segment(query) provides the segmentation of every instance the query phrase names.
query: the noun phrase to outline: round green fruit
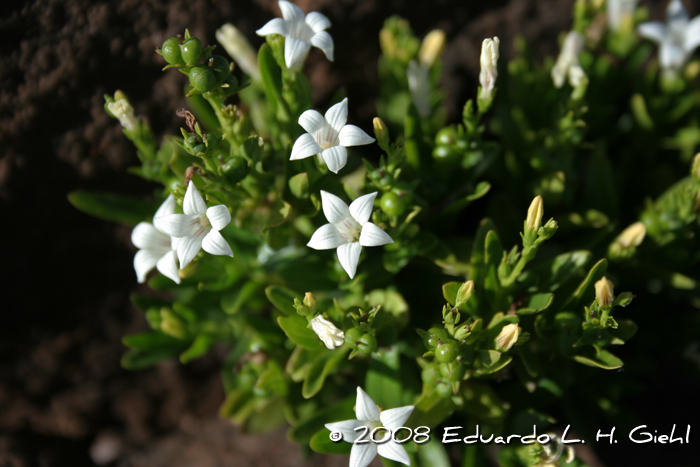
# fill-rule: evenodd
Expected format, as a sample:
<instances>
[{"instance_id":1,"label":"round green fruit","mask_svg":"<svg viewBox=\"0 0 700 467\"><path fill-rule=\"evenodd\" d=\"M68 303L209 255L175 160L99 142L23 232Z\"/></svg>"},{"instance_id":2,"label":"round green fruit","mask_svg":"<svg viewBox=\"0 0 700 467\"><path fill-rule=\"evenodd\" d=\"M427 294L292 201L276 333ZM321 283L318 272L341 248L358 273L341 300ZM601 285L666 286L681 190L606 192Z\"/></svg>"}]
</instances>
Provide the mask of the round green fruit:
<instances>
[{"instance_id":1,"label":"round green fruit","mask_svg":"<svg viewBox=\"0 0 700 467\"><path fill-rule=\"evenodd\" d=\"M181 50L178 38L176 37L171 37L164 42L161 48L162 57L163 56L167 63L174 65L181 65L185 63L181 54Z\"/></svg>"},{"instance_id":2,"label":"round green fruit","mask_svg":"<svg viewBox=\"0 0 700 467\"><path fill-rule=\"evenodd\" d=\"M195 66L190 70L189 79L190 83L197 91L204 92L210 91L216 84L216 77L214 72L206 66Z\"/></svg>"},{"instance_id":3,"label":"round green fruit","mask_svg":"<svg viewBox=\"0 0 700 467\"><path fill-rule=\"evenodd\" d=\"M392 216L398 216L402 214L405 208L405 204L401 198L397 194L392 191L388 191L383 194L380 200L380 207L387 215Z\"/></svg>"},{"instance_id":4,"label":"round green fruit","mask_svg":"<svg viewBox=\"0 0 700 467\"><path fill-rule=\"evenodd\" d=\"M435 357L438 362L443 363L449 363L455 360L459 353L459 345L454 341L452 340L442 341L442 344L438 344L435 351Z\"/></svg>"},{"instance_id":5,"label":"round green fruit","mask_svg":"<svg viewBox=\"0 0 700 467\"><path fill-rule=\"evenodd\" d=\"M355 327L348 330L345 334L345 343L349 345L354 348L356 347L356 343L358 343L363 335L363 331L359 328Z\"/></svg>"},{"instance_id":6,"label":"round green fruit","mask_svg":"<svg viewBox=\"0 0 700 467\"><path fill-rule=\"evenodd\" d=\"M453 394L451 385L449 382L441 381L436 386L436 391L439 396L443 398L447 398L452 396Z\"/></svg>"},{"instance_id":7,"label":"round green fruit","mask_svg":"<svg viewBox=\"0 0 700 467\"><path fill-rule=\"evenodd\" d=\"M457 133L453 127L448 127L440 130L437 134L435 140L436 145L441 146L439 145L447 146L452 145L455 141L457 137Z\"/></svg>"},{"instance_id":8,"label":"round green fruit","mask_svg":"<svg viewBox=\"0 0 700 467\"><path fill-rule=\"evenodd\" d=\"M466 369L464 365L456 362L450 363L444 363L440 364L440 375L450 381L456 382L461 381L465 373Z\"/></svg>"},{"instance_id":9,"label":"round green fruit","mask_svg":"<svg viewBox=\"0 0 700 467\"><path fill-rule=\"evenodd\" d=\"M446 341L450 339L450 337L446 330L443 328L432 327L427 331L427 335L424 339L424 344L428 350L432 350L436 348L439 344L438 340Z\"/></svg>"},{"instance_id":10,"label":"round green fruit","mask_svg":"<svg viewBox=\"0 0 700 467\"><path fill-rule=\"evenodd\" d=\"M216 82L219 83L223 82L226 78L230 76L230 66L228 61L222 56L214 55L207 61L208 66L214 73L216 77Z\"/></svg>"},{"instance_id":11,"label":"round green fruit","mask_svg":"<svg viewBox=\"0 0 700 467\"><path fill-rule=\"evenodd\" d=\"M433 385L437 383L437 382L441 380L441 375L437 365L433 364L423 369L421 376L424 383L429 385Z\"/></svg>"},{"instance_id":12,"label":"round green fruit","mask_svg":"<svg viewBox=\"0 0 700 467\"><path fill-rule=\"evenodd\" d=\"M249 171L248 162L243 157L237 156L233 156L224 163L222 167L222 172L229 182L234 183L238 183L246 177Z\"/></svg>"},{"instance_id":13,"label":"round green fruit","mask_svg":"<svg viewBox=\"0 0 700 467\"><path fill-rule=\"evenodd\" d=\"M360 339L357 347L359 351L363 354L368 355L376 351L377 347L377 341L375 336L368 333L364 333Z\"/></svg>"},{"instance_id":14,"label":"round green fruit","mask_svg":"<svg viewBox=\"0 0 700 467\"><path fill-rule=\"evenodd\" d=\"M200 40L196 38L190 38L185 41L180 47L182 57L186 64L190 66L194 65L200 61L204 56L204 49L202 44Z\"/></svg>"}]
</instances>

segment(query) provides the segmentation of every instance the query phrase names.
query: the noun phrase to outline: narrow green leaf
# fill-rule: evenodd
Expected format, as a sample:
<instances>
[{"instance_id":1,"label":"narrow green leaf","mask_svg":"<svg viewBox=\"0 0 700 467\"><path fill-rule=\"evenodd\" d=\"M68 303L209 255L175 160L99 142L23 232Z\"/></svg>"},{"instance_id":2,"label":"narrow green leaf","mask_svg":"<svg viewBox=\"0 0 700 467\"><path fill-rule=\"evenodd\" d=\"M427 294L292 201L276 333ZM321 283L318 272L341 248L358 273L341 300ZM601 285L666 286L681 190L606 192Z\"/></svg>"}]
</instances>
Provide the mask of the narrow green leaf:
<instances>
[{"instance_id":1,"label":"narrow green leaf","mask_svg":"<svg viewBox=\"0 0 700 467\"><path fill-rule=\"evenodd\" d=\"M278 317L277 321L282 329L292 342L308 350L320 350L324 348L324 345L317 335L312 330L307 327L308 323L306 319L297 315L298 316Z\"/></svg>"},{"instance_id":2,"label":"narrow green leaf","mask_svg":"<svg viewBox=\"0 0 700 467\"><path fill-rule=\"evenodd\" d=\"M290 290L279 286L269 286L265 289L265 293L269 301L281 312L288 316L298 316L294 307L293 306L294 300L298 295Z\"/></svg>"},{"instance_id":3,"label":"narrow green leaf","mask_svg":"<svg viewBox=\"0 0 700 467\"><path fill-rule=\"evenodd\" d=\"M142 221L151 222L157 207L151 204L145 202L138 198L119 194L102 192L91 192L79 190L71 192L68 196L69 202L76 208L85 213L98 218L129 226L135 226Z\"/></svg>"},{"instance_id":4,"label":"narrow green leaf","mask_svg":"<svg viewBox=\"0 0 700 467\"><path fill-rule=\"evenodd\" d=\"M326 376L331 372L336 369L339 364L343 362L350 349L346 345L331 351L324 352L311 366L307 374L302 387L302 396L307 399L311 398L321 390L325 381Z\"/></svg>"},{"instance_id":5,"label":"narrow green leaf","mask_svg":"<svg viewBox=\"0 0 700 467\"><path fill-rule=\"evenodd\" d=\"M210 347L214 342L214 338L211 336L203 334L199 334L194 340L188 349L181 353L179 358L180 358L181 363L185 364L202 356L208 351Z\"/></svg>"},{"instance_id":6,"label":"narrow green leaf","mask_svg":"<svg viewBox=\"0 0 700 467\"><path fill-rule=\"evenodd\" d=\"M535 294L530 297L526 306L517 310L517 314L523 315L528 314L532 314L540 312L548 308L552 303L554 299L554 294L550 293L541 293L539 294Z\"/></svg>"},{"instance_id":7,"label":"narrow green leaf","mask_svg":"<svg viewBox=\"0 0 700 467\"><path fill-rule=\"evenodd\" d=\"M318 453L325 454L332 454L349 455L353 444L345 441L334 442L330 440L330 431L324 427L314 434L309 444L312 450Z\"/></svg>"},{"instance_id":8,"label":"narrow green leaf","mask_svg":"<svg viewBox=\"0 0 700 467\"><path fill-rule=\"evenodd\" d=\"M456 282L450 282L442 285L443 296L447 302L449 302L454 307L456 303L456 297L460 287L462 283Z\"/></svg>"},{"instance_id":9,"label":"narrow green leaf","mask_svg":"<svg viewBox=\"0 0 700 467\"><path fill-rule=\"evenodd\" d=\"M594 351L587 351L585 355L577 355L573 358L578 362L588 366L591 366L609 370L621 368L623 365L623 361L611 353L605 350L601 350L597 355Z\"/></svg>"}]
</instances>

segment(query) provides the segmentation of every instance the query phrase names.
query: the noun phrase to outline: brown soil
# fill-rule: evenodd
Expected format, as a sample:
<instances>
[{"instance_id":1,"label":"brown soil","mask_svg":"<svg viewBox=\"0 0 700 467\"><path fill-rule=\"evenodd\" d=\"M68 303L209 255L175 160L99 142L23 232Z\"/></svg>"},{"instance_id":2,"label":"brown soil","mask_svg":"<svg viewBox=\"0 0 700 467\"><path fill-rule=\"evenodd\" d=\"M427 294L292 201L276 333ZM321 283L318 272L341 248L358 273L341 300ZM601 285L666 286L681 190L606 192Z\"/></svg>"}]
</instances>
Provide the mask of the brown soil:
<instances>
[{"instance_id":1,"label":"brown soil","mask_svg":"<svg viewBox=\"0 0 700 467\"><path fill-rule=\"evenodd\" d=\"M169 361L147 371L131 373L119 368L122 335L147 328L144 318L129 305L128 294L136 289L129 230L79 213L68 204L65 194L76 189L99 189L147 196L153 187L125 172L138 161L116 122L104 114L102 95L122 88L130 97L138 114L146 115L158 135L176 133L180 122L173 111L185 105L182 96L183 76L175 72L161 73L162 61L153 51L166 38L189 28L193 34L215 44L214 32L222 23L233 22L257 45L263 42L253 31L278 14L275 0L98 0L40 0L25 2L5 0L0 7L0 184L3 252L3 303L0 324L0 466L31 467L112 465L162 467L346 465L344 457L301 459L298 448L285 441L284 430L260 437L246 437L216 415L224 396L218 374L222 351L185 366ZM456 117L463 102L475 93L480 43L484 37L501 36L504 57L510 56L512 39L522 33L541 52L554 52L557 34L570 26L572 0L436 0L424 2L404 0L298 0L302 9L321 11L332 19L337 61L330 64L315 50L307 64L317 107L324 108L337 88L347 88L353 120L366 121L373 118L379 31L384 19L394 12L408 18L419 35L439 26L450 38L444 55L450 115Z\"/></svg>"}]
</instances>

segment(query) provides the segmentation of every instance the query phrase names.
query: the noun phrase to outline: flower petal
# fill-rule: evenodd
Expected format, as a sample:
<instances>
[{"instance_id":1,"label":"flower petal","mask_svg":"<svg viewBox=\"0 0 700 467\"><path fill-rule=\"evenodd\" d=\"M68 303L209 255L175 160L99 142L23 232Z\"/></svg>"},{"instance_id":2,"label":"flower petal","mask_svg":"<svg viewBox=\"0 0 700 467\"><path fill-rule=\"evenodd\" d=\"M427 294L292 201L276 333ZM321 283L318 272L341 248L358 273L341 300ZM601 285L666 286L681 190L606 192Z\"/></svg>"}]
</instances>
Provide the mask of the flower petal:
<instances>
[{"instance_id":1,"label":"flower petal","mask_svg":"<svg viewBox=\"0 0 700 467\"><path fill-rule=\"evenodd\" d=\"M274 18L267 23L261 28L256 31L257 36L264 36L272 34L279 34L285 36L289 35L289 31L286 23L283 19L279 18Z\"/></svg>"},{"instance_id":2,"label":"flower petal","mask_svg":"<svg viewBox=\"0 0 700 467\"><path fill-rule=\"evenodd\" d=\"M289 69L293 69L303 62L306 57L311 46L309 43L287 36L285 40L285 63Z\"/></svg>"},{"instance_id":3,"label":"flower petal","mask_svg":"<svg viewBox=\"0 0 700 467\"><path fill-rule=\"evenodd\" d=\"M156 212L153 219L167 215L174 214L176 207L176 202L175 198L171 193L166 199Z\"/></svg>"},{"instance_id":4,"label":"flower petal","mask_svg":"<svg viewBox=\"0 0 700 467\"><path fill-rule=\"evenodd\" d=\"M371 442L364 444L353 444L351 451L349 463L349 467L367 467L377 455L377 445Z\"/></svg>"},{"instance_id":5,"label":"flower petal","mask_svg":"<svg viewBox=\"0 0 700 467\"><path fill-rule=\"evenodd\" d=\"M397 408L385 410L380 413L380 420L384 426L392 430L395 430L403 426L406 422L414 409L414 406L405 406Z\"/></svg>"},{"instance_id":6,"label":"flower petal","mask_svg":"<svg viewBox=\"0 0 700 467\"><path fill-rule=\"evenodd\" d=\"M691 53L700 45L700 16L697 17L690 21L686 27L684 47L686 52Z\"/></svg>"},{"instance_id":7,"label":"flower petal","mask_svg":"<svg viewBox=\"0 0 700 467\"><path fill-rule=\"evenodd\" d=\"M316 12L311 12L306 15L305 20L306 24L308 24L314 32L314 33L318 33L327 29L331 27L331 23L329 19L324 15L320 13Z\"/></svg>"},{"instance_id":8,"label":"flower petal","mask_svg":"<svg viewBox=\"0 0 700 467\"><path fill-rule=\"evenodd\" d=\"M158 253L148 249L142 249L137 252L134 258L134 267L137 277L139 283L144 283L146 279L146 276L151 269L156 265L159 259Z\"/></svg>"},{"instance_id":9,"label":"flower petal","mask_svg":"<svg viewBox=\"0 0 700 467\"><path fill-rule=\"evenodd\" d=\"M321 131L323 128L324 120L323 116L318 112L314 110L306 110L299 118L298 123L305 131L313 136L315 136L317 132Z\"/></svg>"},{"instance_id":10,"label":"flower petal","mask_svg":"<svg viewBox=\"0 0 700 467\"><path fill-rule=\"evenodd\" d=\"M203 250L213 255L228 256L233 257L233 252L230 246L219 231L212 229L204 237L201 245Z\"/></svg>"},{"instance_id":11,"label":"flower petal","mask_svg":"<svg viewBox=\"0 0 700 467\"><path fill-rule=\"evenodd\" d=\"M689 20L689 16L681 0L673 0L667 5L666 16L666 20L667 24L671 27L684 27Z\"/></svg>"},{"instance_id":12,"label":"flower petal","mask_svg":"<svg viewBox=\"0 0 700 467\"><path fill-rule=\"evenodd\" d=\"M354 125L346 125L339 131L339 139L340 145L347 147L352 146L364 145L373 143L376 140L368 135L368 134L358 127Z\"/></svg>"},{"instance_id":13,"label":"flower petal","mask_svg":"<svg viewBox=\"0 0 700 467\"><path fill-rule=\"evenodd\" d=\"M340 222L350 216L347 204L338 197L321 189L322 206L326 219L333 224Z\"/></svg>"},{"instance_id":14,"label":"flower petal","mask_svg":"<svg viewBox=\"0 0 700 467\"><path fill-rule=\"evenodd\" d=\"M135 246L140 249L169 249L170 241L170 236L162 232L151 224L146 222L141 222L132 230L131 240L134 245Z\"/></svg>"},{"instance_id":15,"label":"flower petal","mask_svg":"<svg viewBox=\"0 0 700 467\"><path fill-rule=\"evenodd\" d=\"M192 234L196 231L199 221L199 217L182 214L172 214L155 219L159 227L166 234L178 238L187 236Z\"/></svg>"},{"instance_id":16,"label":"flower petal","mask_svg":"<svg viewBox=\"0 0 700 467\"><path fill-rule=\"evenodd\" d=\"M175 283L180 284L181 280L178 273L178 269L176 252L171 250L159 259L156 266L160 273L174 281Z\"/></svg>"},{"instance_id":17,"label":"flower petal","mask_svg":"<svg viewBox=\"0 0 700 467\"><path fill-rule=\"evenodd\" d=\"M410 459L404 447L396 442L391 441L378 445L377 446L377 451L380 456L391 460L405 464L410 466Z\"/></svg>"},{"instance_id":18,"label":"flower petal","mask_svg":"<svg viewBox=\"0 0 700 467\"><path fill-rule=\"evenodd\" d=\"M323 150L317 143L311 134L305 133L297 139L292 149L290 160L296 160L303 159L322 152Z\"/></svg>"},{"instance_id":19,"label":"flower petal","mask_svg":"<svg viewBox=\"0 0 700 467\"><path fill-rule=\"evenodd\" d=\"M194 182L190 181L185 195L183 201L183 212L187 215L202 215L206 213L206 205L204 199L195 185Z\"/></svg>"},{"instance_id":20,"label":"flower petal","mask_svg":"<svg viewBox=\"0 0 700 467\"><path fill-rule=\"evenodd\" d=\"M639 35L654 42L658 43L662 43L666 35L666 27L663 23L659 22L648 22L641 24L637 27L637 31Z\"/></svg>"},{"instance_id":21,"label":"flower petal","mask_svg":"<svg viewBox=\"0 0 700 467\"><path fill-rule=\"evenodd\" d=\"M348 109L348 99L346 98L338 104L336 104L329 108L325 115L325 119L328 123L334 129L338 132L344 127L347 121Z\"/></svg>"},{"instance_id":22,"label":"flower petal","mask_svg":"<svg viewBox=\"0 0 700 467\"><path fill-rule=\"evenodd\" d=\"M338 246L337 251L338 258L343 268L349 275L350 279L354 278L359 261L362 245L358 242L351 242L353 243L348 243Z\"/></svg>"},{"instance_id":23,"label":"flower petal","mask_svg":"<svg viewBox=\"0 0 700 467\"><path fill-rule=\"evenodd\" d=\"M372 246L379 246L395 242L384 230L371 222L367 222L362 227L359 240L360 245L369 247Z\"/></svg>"},{"instance_id":24,"label":"flower petal","mask_svg":"<svg viewBox=\"0 0 700 467\"><path fill-rule=\"evenodd\" d=\"M363 422L356 420L347 420L345 421L330 423L324 425L328 430L333 431L341 432L343 436L343 440L351 443L355 441L360 435L365 430L354 431L355 428L362 426L364 426Z\"/></svg>"},{"instance_id":25,"label":"flower petal","mask_svg":"<svg viewBox=\"0 0 700 467\"><path fill-rule=\"evenodd\" d=\"M222 204L208 208L206 212L206 215L210 222L212 226L216 231L220 231L229 224L231 220L231 216L229 211L226 206Z\"/></svg>"},{"instance_id":26,"label":"flower petal","mask_svg":"<svg viewBox=\"0 0 700 467\"><path fill-rule=\"evenodd\" d=\"M310 40L311 45L315 46L323 51L327 59L332 62L334 61L334 45L333 40L329 33L325 31L321 31L315 33Z\"/></svg>"},{"instance_id":27,"label":"flower petal","mask_svg":"<svg viewBox=\"0 0 700 467\"><path fill-rule=\"evenodd\" d=\"M357 388L357 395L355 409L356 417L361 421L379 421L380 412L376 404L366 392L359 386Z\"/></svg>"},{"instance_id":28,"label":"flower petal","mask_svg":"<svg viewBox=\"0 0 700 467\"><path fill-rule=\"evenodd\" d=\"M298 23L304 21L304 12L297 6L290 2L284 0L280 0L278 3L283 17L285 21L291 23L291 30Z\"/></svg>"},{"instance_id":29,"label":"flower petal","mask_svg":"<svg viewBox=\"0 0 700 467\"><path fill-rule=\"evenodd\" d=\"M668 41L664 41L659 48L659 62L662 69L680 70L685 62L687 57L684 49Z\"/></svg>"},{"instance_id":30,"label":"flower petal","mask_svg":"<svg viewBox=\"0 0 700 467\"><path fill-rule=\"evenodd\" d=\"M346 165L347 161L348 153L346 148L342 146L334 146L329 148L322 151L321 155L327 166L330 171L336 174L340 170Z\"/></svg>"},{"instance_id":31,"label":"flower petal","mask_svg":"<svg viewBox=\"0 0 700 467\"><path fill-rule=\"evenodd\" d=\"M359 197L352 202L349 207L349 211L352 216L360 225L364 225L370 218L373 208L373 204L378 192L375 192L370 194L364 195Z\"/></svg>"},{"instance_id":32,"label":"flower petal","mask_svg":"<svg viewBox=\"0 0 700 467\"><path fill-rule=\"evenodd\" d=\"M333 249L345 243L346 243L335 226L329 223L322 226L315 231L307 245L309 247L318 250Z\"/></svg>"},{"instance_id":33,"label":"flower petal","mask_svg":"<svg viewBox=\"0 0 700 467\"><path fill-rule=\"evenodd\" d=\"M194 258L198 253L202 246L202 240L208 230L200 228L192 235L180 238L177 244L177 253L180 263L180 269L184 269Z\"/></svg>"}]
</instances>

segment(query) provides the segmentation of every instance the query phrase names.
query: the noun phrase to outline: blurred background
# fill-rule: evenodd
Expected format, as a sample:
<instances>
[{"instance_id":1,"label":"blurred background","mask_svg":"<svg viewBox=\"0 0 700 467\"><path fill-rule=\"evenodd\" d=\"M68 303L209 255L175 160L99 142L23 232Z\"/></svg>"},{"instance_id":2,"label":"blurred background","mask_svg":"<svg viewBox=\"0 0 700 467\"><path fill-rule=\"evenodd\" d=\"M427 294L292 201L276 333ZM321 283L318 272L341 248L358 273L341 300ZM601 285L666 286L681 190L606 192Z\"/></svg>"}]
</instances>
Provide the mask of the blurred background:
<instances>
[{"instance_id":1,"label":"blurred background","mask_svg":"<svg viewBox=\"0 0 700 467\"><path fill-rule=\"evenodd\" d=\"M154 186L126 172L138 159L118 124L103 111L103 95L121 89L129 96L137 114L147 117L157 135L177 134L182 123L174 110L186 106L182 90L188 78L176 72L162 73L163 59L153 51L167 38L187 29L212 45L216 29L228 21L242 30L256 47L264 42L253 32L279 13L276 0L54 0L22 1L3 0L0 5L0 217L2 248L0 324L0 467L167 466L171 467L346 465L346 458L314 456L305 460L296 446L286 441L284 430L260 437L243 435L216 415L224 396L218 372L224 352L215 352L186 366L170 360L144 372L132 373L120 368L121 336L148 328L143 315L130 305L129 294L139 288L132 265L135 249L130 242L130 229L89 217L73 209L66 195L77 188L149 196ZM408 19L418 37L438 27L447 33L443 79L450 122L457 121L465 101L476 94L481 39L499 35L502 59L511 59L513 38L523 35L539 57L558 54L558 35L571 27L573 0L296 0L301 9L322 12L331 19L336 61L330 63L314 48L305 69L313 87L315 108L326 109L338 88L350 95L350 121L366 128L376 114L378 34L385 19L395 13ZM615 448L598 444L593 447L606 465L663 463L674 457L678 447L632 446ZM663 411L663 402L650 398L648 405L665 425L693 422ZM646 2L653 19L662 19L666 1ZM699 14L699 5L685 2L692 16Z\"/></svg>"}]
</instances>

